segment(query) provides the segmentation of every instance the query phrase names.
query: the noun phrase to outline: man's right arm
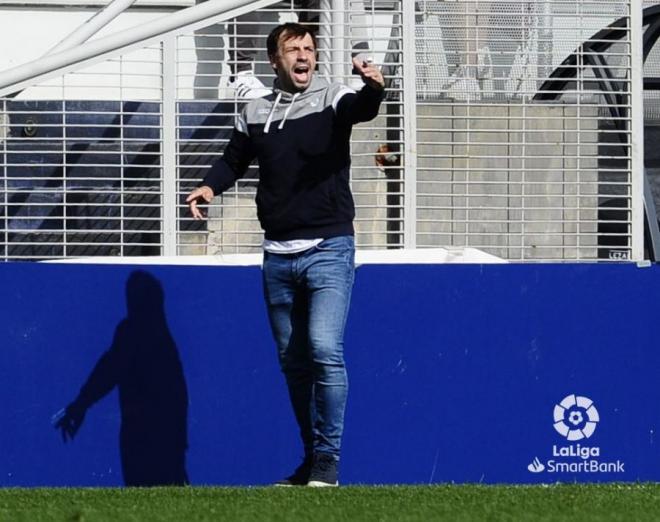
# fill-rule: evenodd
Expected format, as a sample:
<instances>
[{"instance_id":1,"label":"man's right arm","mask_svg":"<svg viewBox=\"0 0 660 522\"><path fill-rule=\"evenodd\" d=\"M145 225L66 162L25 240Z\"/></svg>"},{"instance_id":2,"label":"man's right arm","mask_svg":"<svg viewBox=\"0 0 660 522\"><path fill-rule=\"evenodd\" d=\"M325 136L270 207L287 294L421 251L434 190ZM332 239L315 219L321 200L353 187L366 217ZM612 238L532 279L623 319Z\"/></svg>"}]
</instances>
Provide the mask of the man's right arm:
<instances>
[{"instance_id":1,"label":"man's right arm","mask_svg":"<svg viewBox=\"0 0 660 522\"><path fill-rule=\"evenodd\" d=\"M200 186L192 191L186 199L192 215L196 219L203 219L203 215L196 204L203 202L210 203L214 196L223 192L232 186L238 179L244 175L255 156L252 149L250 137L241 129L235 128L220 160L216 162L205 176Z\"/></svg>"},{"instance_id":2,"label":"man's right arm","mask_svg":"<svg viewBox=\"0 0 660 522\"><path fill-rule=\"evenodd\" d=\"M248 135L237 129L234 129L233 133L221 159L215 163L207 173L203 179L202 186L207 186L211 188L215 195L220 194L232 186L238 179L244 175L254 157L251 146L251 141Z\"/></svg>"}]
</instances>

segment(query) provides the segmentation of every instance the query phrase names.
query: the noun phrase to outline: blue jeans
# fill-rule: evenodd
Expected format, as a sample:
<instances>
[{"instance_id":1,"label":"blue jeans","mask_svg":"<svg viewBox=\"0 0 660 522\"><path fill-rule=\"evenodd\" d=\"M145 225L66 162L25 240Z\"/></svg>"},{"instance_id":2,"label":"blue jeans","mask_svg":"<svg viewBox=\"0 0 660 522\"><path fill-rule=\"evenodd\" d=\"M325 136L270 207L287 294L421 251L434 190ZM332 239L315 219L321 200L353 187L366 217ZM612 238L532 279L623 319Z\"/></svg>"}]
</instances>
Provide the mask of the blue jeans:
<instances>
[{"instance_id":1,"label":"blue jeans","mask_svg":"<svg viewBox=\"0 0 660 522\"><path fill-rule=\"evenodd\" d=\"M339 457L348 384L343 354L343 338L354 278L354 238L350 236L328 238L315 247L300 253L282 255L265 252L263 267L264 292L272 331L277 345L280 366L285 376L291 402L299 427L306 457L317 451Z\"/></svg>"}]
</instances>

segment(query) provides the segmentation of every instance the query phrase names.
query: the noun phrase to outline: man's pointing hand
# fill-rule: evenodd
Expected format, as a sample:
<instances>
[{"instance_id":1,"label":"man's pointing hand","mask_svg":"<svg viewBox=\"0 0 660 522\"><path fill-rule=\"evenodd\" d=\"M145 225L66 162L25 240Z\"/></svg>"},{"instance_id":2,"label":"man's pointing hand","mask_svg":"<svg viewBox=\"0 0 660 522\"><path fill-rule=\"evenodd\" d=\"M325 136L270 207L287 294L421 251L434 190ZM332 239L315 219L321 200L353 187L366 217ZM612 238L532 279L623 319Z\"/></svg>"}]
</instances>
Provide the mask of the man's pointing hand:
<instances>
[{"instance_id":1,"label":"man's pointing hand","mask_svg":"<svg viewBox=\"0 0 660 522\"><path fill-rule=\"evenodd\" d=\"M193 190L186 198L186 202L189 206L190 212L195 220L200 220L205 218L202 212L198 207L198 203L210 203L214 196L213 190L208 186L204 185Z\"/></svg>"},{"instance_id":2,"label":"man's pointing hand","mask_svg":"<svg viewBox=\"0 0 660 522\"><path fill-rule=\"evenodd\" d=\"M383 89L385 85L384 79L379 67L364 59L363 56L358 55L352 59L355 71L360 75L364 83L377 90Z\"/></svg>"}]
</instances>

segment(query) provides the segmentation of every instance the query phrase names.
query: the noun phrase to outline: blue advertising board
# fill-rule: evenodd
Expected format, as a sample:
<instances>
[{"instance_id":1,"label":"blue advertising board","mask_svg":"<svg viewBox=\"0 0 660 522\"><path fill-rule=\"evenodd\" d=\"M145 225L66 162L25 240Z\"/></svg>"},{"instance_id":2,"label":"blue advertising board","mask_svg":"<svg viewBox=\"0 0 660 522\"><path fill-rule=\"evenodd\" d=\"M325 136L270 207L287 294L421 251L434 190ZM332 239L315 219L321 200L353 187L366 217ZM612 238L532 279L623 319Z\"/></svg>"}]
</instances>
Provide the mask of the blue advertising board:
<instances>
[{"instance_id":1,"label":"blue advertising board","mask_svg":"<svg viewBox=\"0 0 660 522\"><path fill-rule=\"evenodd\" d=\"M346 353L350 386L341 469L341 483L516 483L660 480L655 437L660 421L660 391L655 383L660 367L655 307L660 290L660 267L639 268L632 264L511 264L507 265L363 265L358 269L346 337ZM0 269L2 296L0 366L0 486L111 486L153 483L260 485L281 478L297 464L302 452L266 317L259 267L151 266L6 263ZM71 441L53 427L53 416L72 403L79 429Z\"/></svg>"}]
</instances>

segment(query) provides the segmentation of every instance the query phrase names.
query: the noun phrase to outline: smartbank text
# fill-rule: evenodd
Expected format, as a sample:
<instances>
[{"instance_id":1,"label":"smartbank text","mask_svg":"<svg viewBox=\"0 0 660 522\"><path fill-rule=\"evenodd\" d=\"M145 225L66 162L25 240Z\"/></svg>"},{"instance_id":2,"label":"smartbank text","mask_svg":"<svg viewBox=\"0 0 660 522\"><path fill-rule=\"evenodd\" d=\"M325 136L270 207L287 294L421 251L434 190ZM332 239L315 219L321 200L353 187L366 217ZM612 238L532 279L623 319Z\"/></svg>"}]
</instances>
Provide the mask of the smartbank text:
<instances>
[{"instance_id":1,"label":"smartbank text","mask_svg":"<svg viewBox=\"0 0 660 522\"><path fill-rule=\"evenodd\" d=\"M572 473L581 472L604 473L625 473L624 463L618 460L614 462L600 462L596 460L590 460L578 462L558 462L554 460L549 460L546 464L546 471L549 473Z\"/></svg>"},{"instance_id":2,"label":"smartbank text","mask_svg":"<svg viewBox=\"0 0 660 522\"><path fill-rule=\"evenodd\" d=\"M553 445L552 457L578 457L582 461L574 462L558 462L555 460L548 460L546 464L546 471L550 473L574 472L609 473L625 473L624 463L619 460L612 462L600 462L593 457L600 457L600 447L589 447L578 445L560 447Z\"/></svg>"}]
</instances>

